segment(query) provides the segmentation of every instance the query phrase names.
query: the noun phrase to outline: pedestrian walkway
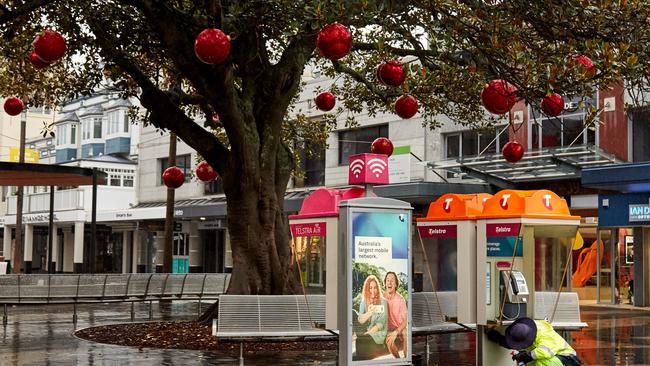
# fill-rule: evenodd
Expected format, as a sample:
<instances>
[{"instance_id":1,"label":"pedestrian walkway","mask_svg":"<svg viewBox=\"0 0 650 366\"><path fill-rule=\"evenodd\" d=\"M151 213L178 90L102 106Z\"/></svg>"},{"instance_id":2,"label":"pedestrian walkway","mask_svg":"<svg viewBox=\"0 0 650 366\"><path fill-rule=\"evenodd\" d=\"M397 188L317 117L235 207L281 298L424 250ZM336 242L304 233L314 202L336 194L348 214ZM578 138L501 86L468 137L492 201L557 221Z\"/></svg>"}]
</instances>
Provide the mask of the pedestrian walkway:
<instances>
[{"instance_id":1,"label":"pedestrian walkway","mask_svg":"<svg viewBox=\"0 0 650 366\"><path fill-rule=\"evenodd\" d=\"M99 344L75 338L72 334L74 330L91 326L125 322L130 321L130 304L94 304L79 307L79 320L76 326L70 321L71 305L26 306L10 308L11 317L7 326L0 328L0 365L191 365L239 365L237 355L187 350L140 349L128 347ZM586 306L582 308L582 318L589 324L589 328L572 333L573 344L586 365L650 365L650 318L645 311L624 307ZM474 365L474 334L459 334L440 335L430 338L431 355L429 365ZM271 352L267 354L245 355L244 365L336 365L336 350L299 352L293 351ZM154 303L154 320L192 319L197 311L197 302L176 302L158 305ZM136 304L136 319L144 320L148 318L148 304ZM415 352L423 354L424 344L415 344Z\"/></svg>"}]
</instances>

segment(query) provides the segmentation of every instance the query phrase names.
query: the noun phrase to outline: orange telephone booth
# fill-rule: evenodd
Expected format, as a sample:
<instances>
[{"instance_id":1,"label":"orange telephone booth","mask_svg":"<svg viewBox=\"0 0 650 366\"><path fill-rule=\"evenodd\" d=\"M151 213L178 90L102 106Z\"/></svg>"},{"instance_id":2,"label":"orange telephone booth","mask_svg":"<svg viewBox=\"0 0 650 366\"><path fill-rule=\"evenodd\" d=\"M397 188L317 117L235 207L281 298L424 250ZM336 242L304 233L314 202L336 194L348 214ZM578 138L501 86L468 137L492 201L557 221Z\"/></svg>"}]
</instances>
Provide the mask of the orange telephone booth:
<instances>
[{"instance_id":1,"label":"orange telephone booth","mask_svg":"<svg viewBox=\"0 0 650 366\"><path fill-rule=\"evenodd\" d=\"M416 219L420 242L413 245L414 270L416 277L421 277L422 285L420 290L426 292L435 291L441 302L443 314L449 318L456 319L460 323L476 323L476 217L482 212L483 204L492 196L484 193L478 194L446 194L431 203L426 217Z\"/></svg>"}]
</instances>

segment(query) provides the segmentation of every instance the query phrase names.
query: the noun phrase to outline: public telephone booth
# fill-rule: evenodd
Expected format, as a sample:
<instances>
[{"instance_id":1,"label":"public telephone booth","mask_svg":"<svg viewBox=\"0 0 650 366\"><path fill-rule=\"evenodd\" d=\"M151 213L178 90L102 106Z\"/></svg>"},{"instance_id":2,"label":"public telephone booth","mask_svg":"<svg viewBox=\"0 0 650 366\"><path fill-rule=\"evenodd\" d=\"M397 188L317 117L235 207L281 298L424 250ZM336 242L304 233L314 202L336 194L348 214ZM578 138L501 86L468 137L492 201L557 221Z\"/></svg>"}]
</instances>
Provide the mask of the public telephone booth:
<instances>
[{"instance_id":1,"label":"public telephone booth","mask_svg":"<svg viewBox=\"0 0 650 366\"><path fill-rule=\"evenodd\" d=\"M289 216L292 238L292 244L296 261L300 267L301 279L308 293L326 295L326 329L338 329L337 321L338 275L337 269L338 261L338 238L339 202L365 196L366 191L362 188L336 189L321 188L310 194L303 202L301 209L298 214Z\"/></svg>"},{"instance_id":2,"label":"public telephone booth","mask_svg":"<svg viewBox=\"0 0 650 366\"><path fill-rule=\"evenodd\" d=\"M565 291L570 282L569 262L572 248L580 222L580 217L572 216L565 200L548 190L524 191L504 190L497 193L485 202L482 214L478 216L476 249L477 293L476 299L478 335L477 342L481 357L477 358L484 366L511 363L508 351L487 340L482 331L483 327L489 324L506 325L518 318L526 316L535 319L554 318L560 291ZM550 294L553 300L545 299Z\"/></svg>"},{"instance_id":3,"label":"public telephone booth","mask_svg":"<svg viewBox=\"0 0 650 366\"><path fill-rule=\"evenodd\" d=\"M443 315L458 322L471 324L476 323L476 217L481 213L484 204L492 195L483 194L445 194L430 204L426 217L416 219L420 242L413 245L414 273L421 285L415 291L434 292L441 306Z\"/></svg>"}]
</instances>

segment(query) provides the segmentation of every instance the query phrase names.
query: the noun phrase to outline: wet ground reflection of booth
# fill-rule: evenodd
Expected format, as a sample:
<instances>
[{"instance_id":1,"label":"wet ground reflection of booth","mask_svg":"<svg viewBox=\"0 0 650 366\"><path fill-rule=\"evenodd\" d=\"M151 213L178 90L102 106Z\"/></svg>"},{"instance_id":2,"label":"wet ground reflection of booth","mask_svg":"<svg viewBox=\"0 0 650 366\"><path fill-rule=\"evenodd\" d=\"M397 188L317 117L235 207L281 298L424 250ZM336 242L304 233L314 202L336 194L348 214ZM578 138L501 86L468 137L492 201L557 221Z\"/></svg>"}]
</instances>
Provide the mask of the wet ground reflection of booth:
<instances>
[{"instance_id":1,"label":"wet ground reflection of booth","mask_svg":"<svg viewBox=\"0 0 650 366\"><path fill-rule=\"evenodd\" d=\"M302 281L308 294L326 293L326 329L338 329L337 322L337 308L338 274L336 270L338 261L338 236L339 202L365 196L365 188L336 189L322 188L315 191L305 198L298 214L289 216L289 220L292 234L292 246L294 251L295 259L300 267Z\"/></svg>"},{"instance_id":2,"label":"wet ground reflection of booth","mask_svg":"<svg viewBox=\"0 0 650 366\"><path fill-rule=\"evenodd\" d=\"M430 204L428 212L426 217L417 219L417 226L420 239L420 243L414 243L414 271L423 277L421 289L424 293L434 291L442 309L443 315L460 323L468 323L472 324L476 322L476 262L476 216L481 213L484 202L492 196L488 194L445 194Z\"/></svg>"}]
</instances>

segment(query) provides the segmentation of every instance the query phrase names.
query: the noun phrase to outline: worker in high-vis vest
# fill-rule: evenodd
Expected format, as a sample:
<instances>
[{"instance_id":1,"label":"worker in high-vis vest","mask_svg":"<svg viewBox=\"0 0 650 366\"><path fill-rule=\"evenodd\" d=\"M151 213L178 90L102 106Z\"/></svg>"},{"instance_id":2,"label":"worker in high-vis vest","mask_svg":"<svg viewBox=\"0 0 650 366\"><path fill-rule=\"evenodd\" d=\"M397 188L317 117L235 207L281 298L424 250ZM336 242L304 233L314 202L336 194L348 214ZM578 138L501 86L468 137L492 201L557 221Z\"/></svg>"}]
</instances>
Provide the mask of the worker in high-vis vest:
<instances>
[{"instance_id":1,"label":"worker in high-vis vest","mask_svg":"<svg viewBox=\"0 0 650 366\"><path fill-rule=\"evenodd\" d=\"M545 320L535 320L525 317L516 320L506 328L504 336L495 329L490 329L487 334L489 340L497 343L503 347L519 351L511 357L518 365L522 363L529 366L578 366L582 364L575 351L553 328L549 322Z\"/></svg>"}]
</instances>

